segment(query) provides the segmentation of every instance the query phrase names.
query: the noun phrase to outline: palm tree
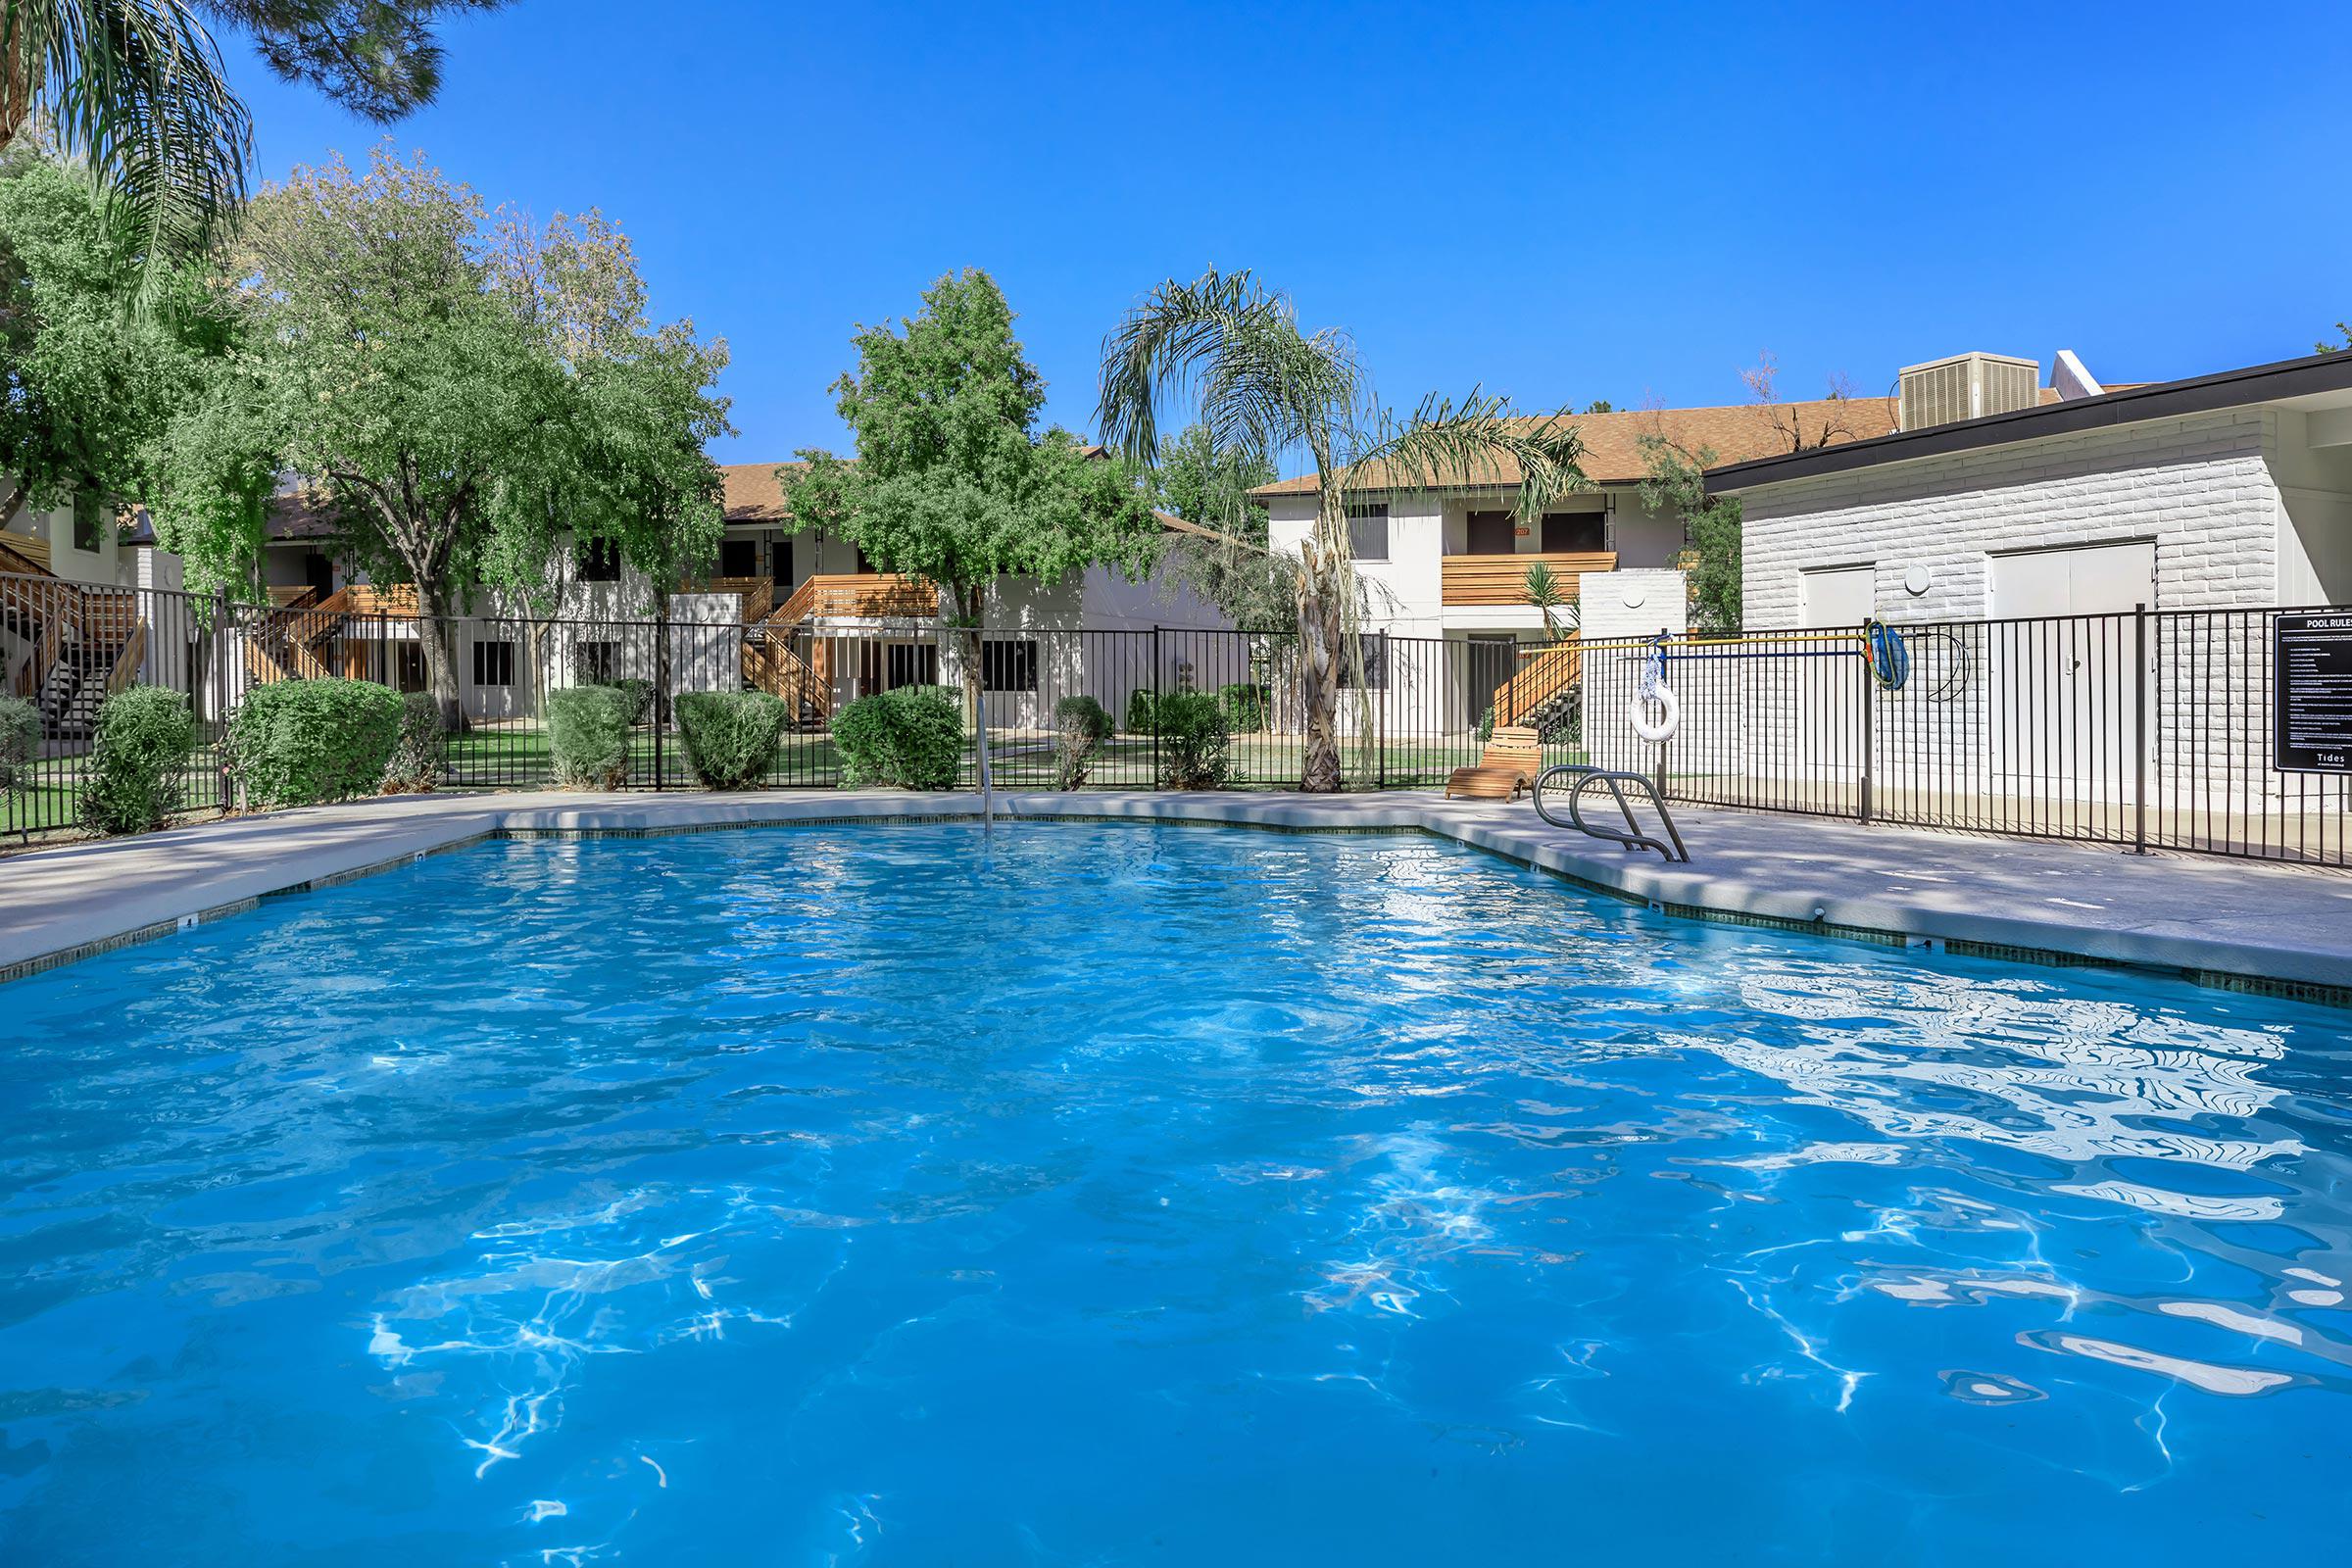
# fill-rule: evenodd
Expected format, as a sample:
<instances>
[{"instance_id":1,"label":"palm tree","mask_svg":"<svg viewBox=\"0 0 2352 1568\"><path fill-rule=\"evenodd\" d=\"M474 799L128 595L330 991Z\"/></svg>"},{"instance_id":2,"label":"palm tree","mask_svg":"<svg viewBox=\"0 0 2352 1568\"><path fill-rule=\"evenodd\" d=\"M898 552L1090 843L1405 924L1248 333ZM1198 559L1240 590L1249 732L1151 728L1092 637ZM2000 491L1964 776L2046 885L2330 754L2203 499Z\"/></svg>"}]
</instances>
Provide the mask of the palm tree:
<instances>
[{"instance_id":1,"label":"palm tree","mask_svg":"<svg viewBox=\"0 0 2352 1568\"><path fill-rule=\"evenodd\" d=\"M236 219L245 198L251 152L251 117L227 83L207 15L247 32L276 75L315 87L366 119L389 122L429 102L438 87L441 50L430 24L441 13L496 10L507 0L0 0L0 150L38 121L61 152L85 163L107 194L110 216L130 230L129 253L143 259L142 290L157 282L164 263L199 253Z\"/></svg>"},{"instance_id":2,"label":"palm tree","mask_svg":"<svg viewBox=\"0 0 2352 1568\"><path fill-rule=\"evenodd\" d=\"M127 252L146 258L150 280L160 260L200 251L235 214L244 199L251 136L250 116L228 86L215 42L188 0L0 0L0 148L14 142L37 113L60 151L84 161L107 192L110 215L134 232Z\"/></svg>"},{"instance_id":3,"label":"palm tree","mask_svg":"<svg viewBox=\"0 0 2352 1568\"><path fill-rule=\"evenodd\" d=\"M1578 433L1559 416L1516 417L1504 399L1473 392L1458 404L1432 396L1406 417L1392 416L1372 400L1349 336L1334 329L1303 332L1288 296L1267 291L1248 270L1225 274L1213 269L1190 283L1167 280L1136 306L1104 340L1099 416L1101 438L1140 465L1155 459L1162 402L1190 401L1217 446L1270 462L1301 448L1315 469L1318 505L1312 533L1300 552L1295 603L1305 749L1300 790L1327 794L1341 788L1342 768L1337 720L1345 662L1361 677L1361 644L1350 634L1358 601L1350 541L1348 498L1372 490L1408 490L1486 482L1515 488L1515 511L1529 516L1584 481Z\"/></svg>"},{"instance_id":4,"label":"palm tree","mask_svg":"<svg viewBox=\"0 0 2352 1568\"><path fill-rule=\"evenodd\" d=\"M1558 576L1546 562L1539 560L1530 564L1526 571L1523 588L1525 602L1542 613L1547 634L1554 644L1564 640L1567 630L1576 629L1580 623L1577 602L1566 597Z\"/></svg>"}]
</instances>

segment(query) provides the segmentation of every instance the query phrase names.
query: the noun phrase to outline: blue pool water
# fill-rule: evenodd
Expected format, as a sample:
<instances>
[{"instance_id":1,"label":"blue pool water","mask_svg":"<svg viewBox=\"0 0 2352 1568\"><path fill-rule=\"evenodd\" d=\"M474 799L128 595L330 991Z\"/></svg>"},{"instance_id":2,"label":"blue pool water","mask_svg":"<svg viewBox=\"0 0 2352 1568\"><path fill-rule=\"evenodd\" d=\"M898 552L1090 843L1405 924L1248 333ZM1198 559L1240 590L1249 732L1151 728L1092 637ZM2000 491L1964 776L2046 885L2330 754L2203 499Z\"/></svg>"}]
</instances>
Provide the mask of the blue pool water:
<instances>
[{"instance_id":1,"label":"blue pool water","mask_svg":"<svg viewBox=\"0 0 2352 1568\"><path fill-rule=\"evenodd\" d=\"M829 828L478 847L0 989L0 1561L12 1563L1877 1563L2312 1561L2340 1549L2352 1453L2352 1071L2344 1013L2118 973L2021 967L1663 919L1435 840L1042 823L1004 830L988 854L969 825Z\"/></svg>"}]
</instances>

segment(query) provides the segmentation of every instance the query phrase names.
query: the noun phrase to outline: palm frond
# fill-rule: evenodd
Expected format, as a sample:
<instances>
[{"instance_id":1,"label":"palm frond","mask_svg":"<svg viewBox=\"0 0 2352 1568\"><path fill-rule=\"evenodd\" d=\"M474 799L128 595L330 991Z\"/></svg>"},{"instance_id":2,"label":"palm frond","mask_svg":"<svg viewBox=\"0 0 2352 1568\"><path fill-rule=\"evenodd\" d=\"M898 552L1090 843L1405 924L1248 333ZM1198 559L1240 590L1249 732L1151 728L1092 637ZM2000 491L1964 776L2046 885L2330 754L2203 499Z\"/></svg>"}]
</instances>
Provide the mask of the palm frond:
<instances>
[{"instance_id":1,"label":"palm frond","mask_svg":"<svg viewBox=\"0 0 2352 1568\"><path fill-rule=\"evenodd\" d=\"M9 73L0 127L10 134L38 109L63 153L83 163L104 193L142 295L150 295L171 262L203 251L233 224L242 207L251 153L251 119L226 81L218 48L189 0L8 0L0 17L0 67Z\"/></svg>"},{"instance_id":2,"label":"palm frond","mask_svg":"<svg viewBox=\"0 0 2352 1568\"><path fill-rule=\"evenodd\" d=\"M1580 466L1585 446L1571 419L1562 415L1529 416L1513 414L1507 399L1474 390L1459 402L1432 394L1404 418L1378 412L1357 431L1347 471L1351 480L1402 491L1489 485L1514 489L1513 511L1522 517L1535 515L1567 494L1591 487Z\"/></svg>"},{"instance_id":3,"label":"palm frond","mask_svg":"<svg viewBox=\"0 0 2352 1568\"><path fill-rule=\"evenodd\" d=\"M1137 305L1104 339L1098 417L1101 438L1138 464L1155 460L1162 413L1188 404L1218 446L1269 457L1329 432L1335 412L1350 405L1359 379L1351 343L1341 333L1301 333L1288 298L1265 290L1247 270L1225 274L1212 269L1191 283L1168 279Z\"/></svg>"}]
</instances>

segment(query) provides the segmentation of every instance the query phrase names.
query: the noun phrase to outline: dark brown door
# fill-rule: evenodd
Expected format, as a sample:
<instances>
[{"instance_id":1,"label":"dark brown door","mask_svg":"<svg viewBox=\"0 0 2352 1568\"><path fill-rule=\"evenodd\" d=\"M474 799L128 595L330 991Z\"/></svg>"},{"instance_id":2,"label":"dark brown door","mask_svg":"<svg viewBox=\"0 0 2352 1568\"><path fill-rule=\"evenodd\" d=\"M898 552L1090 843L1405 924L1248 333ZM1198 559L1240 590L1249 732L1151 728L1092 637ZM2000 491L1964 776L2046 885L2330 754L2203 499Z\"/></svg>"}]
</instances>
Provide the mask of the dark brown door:
<instances>
[{"instance_id":1,"label":"dark brown door","mask_svg":"<svg viewBox=\"0 0 2352 1568\"><path fill-rule=\"evenodd\" d=\"M1544 515L1542 521L1542 548L1544 553L1592 553L1605 550L1605 514L1556 514Z\"/></svg>"},{"instance_id":2,"label":"dark brown door","mask_svg":"<svg viewBox=\"0 0 2352 1568\"><path fill-rule=\"evenodd\" d=\"M1470 512L1467 521L1467 554L1477 556L1513 554L1516 548L1514 524L1511 514L1504 511Z\"/></svg>"}]
</instances>

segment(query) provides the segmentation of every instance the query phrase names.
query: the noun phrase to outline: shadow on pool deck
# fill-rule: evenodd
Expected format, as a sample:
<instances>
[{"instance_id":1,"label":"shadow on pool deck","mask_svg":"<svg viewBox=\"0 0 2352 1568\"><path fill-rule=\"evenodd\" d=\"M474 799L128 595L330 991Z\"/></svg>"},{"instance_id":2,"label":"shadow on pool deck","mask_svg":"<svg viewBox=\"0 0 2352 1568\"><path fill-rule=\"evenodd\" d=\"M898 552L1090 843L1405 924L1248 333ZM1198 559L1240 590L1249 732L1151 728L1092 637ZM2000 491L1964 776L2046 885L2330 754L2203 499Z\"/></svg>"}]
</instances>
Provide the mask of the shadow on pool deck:
<instances>
[{"instance_id":1,"label":"shadow on pool deck","mask_svg":"<svg viewBox=\"0 0 2352 1568\"><path fill-rule=\"evenodd\" d=\"M2152 965L2217 983L2263 981L2342 993L2323 1000L2352 1000L2352 875L2173 855L2134 856L2109 847L2003 839L1718 809L1678 810L1692 863L1680 867L1544 823L1527 804L1449 802L1420 791L1317 798L1280 792L1003 794L998 808L1008 819L1066 817L1238 823L1304 830L1426 830L1683 914L1772 921L1881 941L1925 941L2023 956ZM501 833L644 833L798 822L969 817L979 810L976 795L790 790L728 795L678 792L459 794L385 799L220 820L127 840L75 844L0 859L0 979L174 931L180 923L248 907L258 899L360 875Z\"/></svg>"}]
</instances>

